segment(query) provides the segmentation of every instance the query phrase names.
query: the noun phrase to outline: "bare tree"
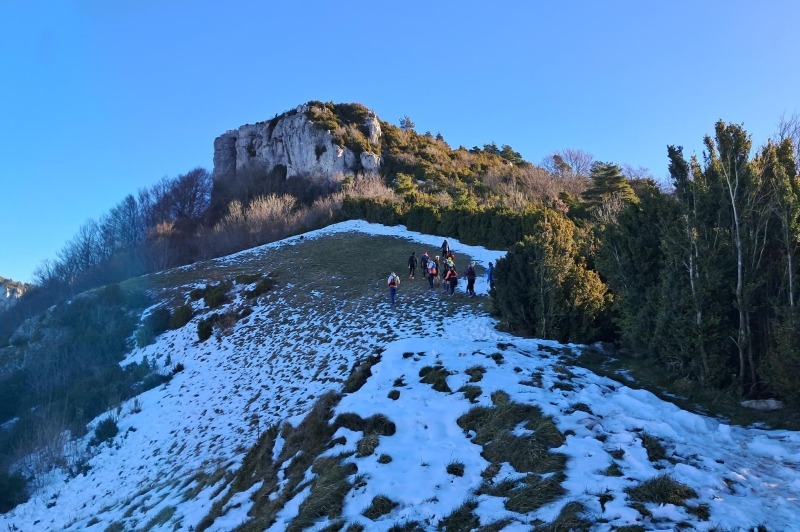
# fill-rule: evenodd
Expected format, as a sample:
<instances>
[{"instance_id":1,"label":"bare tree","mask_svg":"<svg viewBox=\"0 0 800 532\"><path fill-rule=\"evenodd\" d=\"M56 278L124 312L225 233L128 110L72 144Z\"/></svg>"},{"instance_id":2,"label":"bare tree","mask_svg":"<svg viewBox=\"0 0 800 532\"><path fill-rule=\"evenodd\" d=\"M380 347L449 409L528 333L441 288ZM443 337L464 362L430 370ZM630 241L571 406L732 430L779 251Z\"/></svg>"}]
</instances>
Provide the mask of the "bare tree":
<instances>
[{"instance_id":1,"label":"bare tree","mask_svg":"<svg viewBox=\"0 0 800 532\"><path fill-rule=\"evenodd\" d=\"M779 144L786 139L790 139L793 143L794 149L794 155L795 161L800 161L800 114L794 112L790 117L786 117L785 113L781 116L777 124L777 132L775 136L776 144Z\"/></svg>"}]
</instances>

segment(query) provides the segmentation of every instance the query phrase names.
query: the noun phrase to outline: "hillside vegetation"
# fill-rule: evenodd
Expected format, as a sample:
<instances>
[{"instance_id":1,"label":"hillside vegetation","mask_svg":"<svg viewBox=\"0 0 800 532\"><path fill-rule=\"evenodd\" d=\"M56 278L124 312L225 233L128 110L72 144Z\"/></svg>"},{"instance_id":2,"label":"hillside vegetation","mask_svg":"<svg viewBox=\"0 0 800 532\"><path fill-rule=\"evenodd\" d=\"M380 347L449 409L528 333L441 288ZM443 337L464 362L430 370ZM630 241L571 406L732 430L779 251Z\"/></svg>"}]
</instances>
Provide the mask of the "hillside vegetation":
<instances>
[{"instance_id":1,"label":"hillside vegetation","mask_svg":"<svg viewBox=\"0 0 800 532\"><path fill-rule=\"evenodd\" d=\"M175 368L154 366L151 357L118 365L133 342L145 347L166 330L177 330L196 317L193 305L201 300L210 308L226 304L229 290L248 284L252 300L270 291L281 278L271 270L207 280L189 299L179 295L173 305L148 310L151 287L134 277L230 254L344 220L367 220L509 252L496 265L491 311L504 331L560 342L615 344L616 361L588 356L580 360L598 371L613 371L619 361L643 382L656 383L690 405L697 402L734 420L761 421L795 428L800 394L800 318L797 311L800 228L800 184L797 147L798 117L782 122L774 138L756 149L743 127L718 121L701 157L686 158L678 145L666 148L671 183L659 185L641 168L599 161L579 149L554 152L537 165L525 160L510 145L451 148L440 135L417 132L408 116L397 126L381 121L382 135L378 144L371 143L361 125L368 110L362 105L309 102L308 118L350 150L382 153L381 175L303 176L286 180L284 171L243 172L224 188L212 183L208 171L198 168L126 197L99 220L88 221L60 253L37 270L37 285L0 315L0 421L19 419L0 433L0 481L22 494L25 480L9 468L21 456L66 430L83 435L87 422L99 413L171 378ZM195 326L206 339L248 317L245 306L234 313L211 313ZM778 413L741 416L737 405L742 399L779 398L789 407ZM42 467L72 463L56 453ZM356 257L332 253L328 260L353 262Z\"/></svg>"},{"instance_id":2,"label":"hillside vegetation","mask_svg":"<svg viewBox=\"0 0 800 532\"><path fill-rule=\"evenodd\" d=\"M410 250L431 249L440 239L390 227L348 222L306 236L122 283L122 294L148 288L157 304L147 315L188 306L193 314L188 322L161 333L126 355L121 366L146 357L168 380L90 421L91 432L75 442L84 455L74 471L55 469L36 487L34 500L0 517L0 525L23 532L46 528L62 530L330 530L651 530L674 528L713 530L761 526L769 530L793 530L796 515L797 473L792 468L800 443L791 432L729 427L580 368L576 363L585 347L517 337L494 329L495 321L486 312L488 297L445 296L420 279L402 279L397 309L388 309L385 281L387 269L401 269ZM452 242L459 265L473 259L484 265L501 253ZM200 325L211 319L211 335L202 339Z\"/></svg>"}]
</instances>

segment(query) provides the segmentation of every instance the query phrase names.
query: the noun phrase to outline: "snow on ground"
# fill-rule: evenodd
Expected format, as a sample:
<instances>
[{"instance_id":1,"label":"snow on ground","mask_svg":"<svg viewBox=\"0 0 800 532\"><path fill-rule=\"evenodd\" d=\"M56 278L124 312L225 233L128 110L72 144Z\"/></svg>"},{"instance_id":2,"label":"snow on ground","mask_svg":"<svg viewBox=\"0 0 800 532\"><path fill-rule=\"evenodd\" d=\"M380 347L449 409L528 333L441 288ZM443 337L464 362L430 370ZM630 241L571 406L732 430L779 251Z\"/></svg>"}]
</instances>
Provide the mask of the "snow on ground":
<instances>
[{"instance_id":1,"label":"snow on ground","mask_svg":"<svg viewBox=\"0 0 800 532\"><path fill-rule=\"evenodd\" d=\"M359 413L363 418L380 412L396 423L397 432L381 438L374 456L350 458L367 481L347 495L343 518L363 523L367 530L386 531L395 523L416 520L433 530L440 519L467 500L482 481L479 473L489 465L455 420L473 406L460 393L444 394L419 381L419 369L440 362L451 374L446 380L453 391L469 381L464 369L479 364L486 368L477 402L488 407L492 390L504 390L517 402L535 404L568 436L559 451L569 457L564 485L569 494L525 517L505 509L500 498L481 495L475 512L483 525L507 517L516 521L505 530L520 530L535 519L552 520L567 501L581 501L601 531L636 522L652 529L673 529L669 522L686 521L696 529L751 527L763 523L771 530L800 530L800 433L733 427L704 416L689 413L644 391L632 389L565 362L563 354L581 347L515 337L494 330L494 320L484 314L446 317L432 304L426 327L414 325L403 310L382 314L379 321L361 318L366 301L339 302L316 298L313 309L297 308L289 287L280 287L262 299L248 319L239 322L232 333L196 343L197 318L181 329L163 334L154 345L132 351L125 362L138 361L145 355L162 363L167 355L186 366L170 383L140 395L141 413L124 406L119 418L120 435L93 454L88 473L71 478L57 471L39 495L0 518L2 530L104 530L114 522L128 529L191 530L222 495L224 474L235 471L249 447L268 426L288 420L295 424L324 391L338 390L356 360L384 347L383 357L362 389L343 398L335 411ZM665 472L699 493L690 505L709 504L710 520L700 521L681 506L646 504L659 523L645 520L629 504L623 489ZM361 222L348 222L220 259L218 263L243 265L280 247L347 231L402 237L438 249L442 238ZM229 530L246 520L255 486L245 493L236 494L210 530ZM399 505L389 514L373 522L361 514L378 493L388 496ZM448 239L455 253L468 254L484 266L503 255ZM649 461L642 443L643 432L661 440L671 460ZM294 514L307 493L299 495L284 508L278 531ZM617 461L624 476L612 477L601 474L614 460L610 453L622 450ZM352 451L356 436L340 428L348 443L329 452ZM447 474L446 465L455 461L464 463L464 477ZM405 383L396 402L386 396L401 375ZM607 491L614 497L602 508L597 495ZM376 460L383 452L393 457L387 465ZM281 320L266 320L267 311L283 316ZM515 474L506 463L499 477ZM481 278L475 290L486 293L486 283ZM502 352L499 365L488 355ZM592 413L572 407L583 402ZM567 371L571 388L561 385ZM532 376L542 379L540 386L531 383Z\"/></svg>"}]
</instances>

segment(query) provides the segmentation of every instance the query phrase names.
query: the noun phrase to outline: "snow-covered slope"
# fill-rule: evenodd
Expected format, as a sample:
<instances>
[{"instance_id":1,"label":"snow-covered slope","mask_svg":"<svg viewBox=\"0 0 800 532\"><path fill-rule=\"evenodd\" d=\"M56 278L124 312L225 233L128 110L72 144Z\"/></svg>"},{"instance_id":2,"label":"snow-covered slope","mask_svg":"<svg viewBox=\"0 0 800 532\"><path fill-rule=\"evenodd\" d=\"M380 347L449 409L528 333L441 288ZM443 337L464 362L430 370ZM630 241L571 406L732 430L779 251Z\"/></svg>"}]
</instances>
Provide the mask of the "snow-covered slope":
<instances>
[{"instance_id":1,"label":"snow-covered slope","mask_svg":"<svg viewBox=\"0 0 800 532\"><path fill-rule=\"evenodd\" d=\"M231 530L246 521L261 481L234 495L231 481L247 452L270 425L300 424L314 402L327 391L340 391L355 362L380 351L381 358L360 390L344 395L334 408L336 414L384 415L396 425L392 435L381 435L372 453L350 455L363 435L351 428L339 427L326 454L357 466L338 519L321 516L310 531L341 522L383 532L398 524L432 530L465 501L482 526L501 521L507 530L529 530L533 524L553 521L567 503L581 503L583 516L598 530L637 524L644 530L671 530L678 525L702 530L766 525L769 530L800 530L800 433L728 426L710 418L683 411L645 391L634 390L570 364L579 347L516 337L496 331L494 320L479 308L456 313L439 303L439 291L429 291L422 306L401 299L397 311L387 309L385 301L338 299L310 287L302 291L312 302L299 305L297 288L287 284L261 297L248 318L237 323L230 334L218 334L204 343L197 343L197 320L159 337L155 344L129 353L128 362L147 356L163 364L167 356L186 367L170 383L139 396L141 408L124 407L119 416L119 435L95 452L88 473L71 478L56 470L33 499L0 518L0 530L193 530L217 501L227 500L208 530ZM505 402L535 406L554 420L564 444L549 451L567 455L561 495L534 510L522 513L508 509L508 497L487 493L504 481L530 478L505 461L493 472L474 430L464 430L462 416L476 406L491 407ZM349 222L217 260L217 266L246 265L266 261L276 249L346 231L401 237L437 248L442 238L361 222ZM631 489L663 473L693 489L696 495L682 504L635 503ZM271 525L273 531L287 528L313 490L310 484L290 497ZM422 368L441 368L452 393L436 390L419 378ZM503 254L450 242L456 253L469 255L484 265ZM388 514L372 519L362 514L379 494L394 502ZM650 459L643 443L660 441L666 457ZM537 432L522 422L511 432L521 438ZM458 389L474 385L471 403ZM463 466L462 477L447 471L454 464ZM279 436L272 457L277 460L282 449ZM486 284L481 279L475 289L485 296ZM484 368L479 381L473 377L475 366Z\"/></svg>"}]
</instances>

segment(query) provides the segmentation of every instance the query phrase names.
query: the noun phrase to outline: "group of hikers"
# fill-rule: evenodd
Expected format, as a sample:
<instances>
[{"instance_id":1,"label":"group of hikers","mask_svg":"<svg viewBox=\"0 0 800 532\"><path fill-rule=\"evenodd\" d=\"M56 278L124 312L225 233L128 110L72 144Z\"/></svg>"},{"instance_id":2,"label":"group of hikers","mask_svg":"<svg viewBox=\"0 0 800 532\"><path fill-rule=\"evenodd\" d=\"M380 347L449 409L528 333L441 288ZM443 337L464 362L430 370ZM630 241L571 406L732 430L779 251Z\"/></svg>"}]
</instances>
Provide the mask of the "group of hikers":
<instances>
[{"instance_id":1,"label":"group of hikers","mask_svg":"<svg viewBox=\"0 0 800 532\"><path fill-rule=\"evenodd\" d=\"M419 259L413 251L408 260L409 279L413 280L416 276L418 266L422 270L423 278L427 278L431 290L441 284L444 292L454 295L459 276L455 264L455 255L450 249L449 243L445 239L441 247L441 255L431 257L426 250ZM470 297L476 296L474 288L476 277L476 261L471 261L463 273L467 280L467 286L466 290ZM400 283L400 277L393 271L387 281L390 297L390 305L395 306L396 291ZM493 280L492 275L493 264L489 262L487 270L487 281L491 284Z\"/></svg>"}]
</instances>

